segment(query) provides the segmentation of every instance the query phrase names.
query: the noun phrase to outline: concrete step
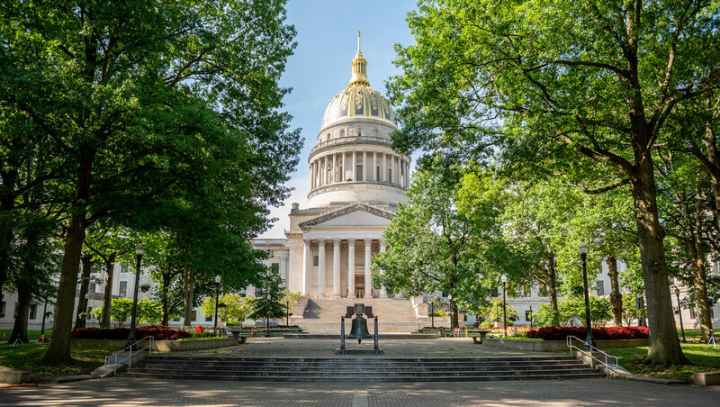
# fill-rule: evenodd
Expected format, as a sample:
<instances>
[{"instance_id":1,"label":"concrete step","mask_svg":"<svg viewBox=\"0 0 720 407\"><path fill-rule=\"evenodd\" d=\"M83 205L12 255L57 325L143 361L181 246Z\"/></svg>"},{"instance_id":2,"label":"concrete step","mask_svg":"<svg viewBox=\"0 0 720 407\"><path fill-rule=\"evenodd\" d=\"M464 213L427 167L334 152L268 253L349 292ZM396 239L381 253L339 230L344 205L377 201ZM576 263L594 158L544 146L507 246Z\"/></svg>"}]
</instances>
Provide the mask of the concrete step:
<instances>
[{"instance_id":1,"label":"concrete step","mask_svg":"<svg viewBox=\"0 0 720 407\"><path fill-rule=\"evenodd\" d=\"M255 358L152 356L145 359L142 365L128 370L128 376L176 379L186 378L193 379L251 381L282 381L305 382L324 381L334 382L353 381L390 381L394 382L519 380L597 377L602 375L570 357L534 357L530 356L466 358Z\"/></svg>"}]
</instances>

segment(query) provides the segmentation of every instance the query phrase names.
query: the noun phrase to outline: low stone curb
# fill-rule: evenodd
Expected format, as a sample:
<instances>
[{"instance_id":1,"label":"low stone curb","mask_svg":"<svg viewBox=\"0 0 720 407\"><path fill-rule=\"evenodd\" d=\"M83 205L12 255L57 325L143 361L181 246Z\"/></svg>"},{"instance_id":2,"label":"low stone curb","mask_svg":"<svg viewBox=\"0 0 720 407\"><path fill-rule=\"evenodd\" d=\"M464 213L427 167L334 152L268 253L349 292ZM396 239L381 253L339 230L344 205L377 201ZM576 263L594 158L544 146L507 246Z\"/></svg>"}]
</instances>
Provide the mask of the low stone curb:
<instances>
[{"instance_id":1,"label":"low stone curb","mask_svg":"<svg viewBox=\"0 0 720 407\"><path fill-rule=\"evenodd\" d=\"M82 381L92 379L95 377L89 374L85 374L87 375L77 375L61 376L53 379L48 382L49 383L54 383L52 384L60 383L64 383Z\"/></svg>"}]
</instances>

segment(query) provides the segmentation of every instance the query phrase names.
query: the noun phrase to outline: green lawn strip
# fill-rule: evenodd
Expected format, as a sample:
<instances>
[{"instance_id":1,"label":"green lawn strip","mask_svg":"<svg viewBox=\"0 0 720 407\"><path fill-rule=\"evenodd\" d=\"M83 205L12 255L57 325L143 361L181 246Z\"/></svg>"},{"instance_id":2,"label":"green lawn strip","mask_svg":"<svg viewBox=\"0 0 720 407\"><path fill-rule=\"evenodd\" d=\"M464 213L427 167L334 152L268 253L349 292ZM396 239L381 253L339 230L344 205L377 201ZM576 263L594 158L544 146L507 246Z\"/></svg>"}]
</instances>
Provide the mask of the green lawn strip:
<instances>
[{"instance_id":1,"label":"green lawn strip","mask_svg":"<svg viewBox=\"0 0 720 407\"><path fill-rule=\"evenodd\" d=\"M541 338L531 338L524 336L505 336L507 337L500 335L489 335L488 338L496 340L516 341L527 342L541 342L544 340Z\"/></svg>"},{"instance_id":2,"label":"green lawn strip","mask_svg":"<svg viewBox=\"0 0 720 407\"><path fill-rule=\"evenodd\" d=\"M12 331L9 329L3 329L5 330L0 330L0 342L3 342L8 340ZM30 340L36 340L39 335L40 337L40 330L28 330L28 336ZM50 331L46 330L44 335L49 336Z\"/></svg>"},{"instance_id":3,"label":"green lawn strip","mask_svg":"<svg viewBox=\"0 0 720 407\"><path fill-rule=\"evenodd\" d=\"M674 379L687 380L693 373L712 371L720 371L720 346L713 348L712 345L698 344L683 344L682 347L685 355L692 364L674 366L667 368L650 366L642 363L648 351L648 347L607 348L606 351L611 354L620 358L619 363L632 373L666 379Z\"/></svg>"},{"instance_id":4,"label":"green lawn strip","mask_svg":"<svg viewBox=\"0 0 720 407\"><path fill-rule=\"evenodd\" d=\"M75 360L71 365L55 366L50 366L42 364L41 360L45 353L48 345L35 343L19 345L0 344L0 365L30 371L32 381L38 381L58 376L84 374L88 373L104 363L105 356L120 349L126 344L126 340L110 340L76 339L72 341L72 356Z\"/></svg>"},{"instance_id":5,"label":"green lawn strip","mask_svg":"<svg viewBox=\"0 0 720 407\"><path fill-rule=\"evenodd\" d=\"M692 341L692 340L696 340L699 341L700 336L701 338L701 333L699 329L685 329L685 333L687 338ZM716 339L720 340L720 330L716 330L714 331ZM681 332L679 331L678 330L678 334L679 338L681 336Z\"/></svg>"}]
</instances>

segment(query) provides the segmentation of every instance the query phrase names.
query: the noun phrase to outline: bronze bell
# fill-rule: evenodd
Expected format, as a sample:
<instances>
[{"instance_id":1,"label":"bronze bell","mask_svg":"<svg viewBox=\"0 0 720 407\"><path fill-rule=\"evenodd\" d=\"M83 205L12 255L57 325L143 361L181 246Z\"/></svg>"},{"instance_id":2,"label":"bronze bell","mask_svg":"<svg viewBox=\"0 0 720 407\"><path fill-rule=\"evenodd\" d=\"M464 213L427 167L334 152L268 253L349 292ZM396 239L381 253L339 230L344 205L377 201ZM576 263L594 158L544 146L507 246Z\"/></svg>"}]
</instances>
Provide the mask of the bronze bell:
<instances>
[{"instance_id":1,"label":"bronze bell","mask_svg":"<svg viewBox=\"0 0 720 407\"><path fill-rule=\"evenodd\" d=\"M352 321L352 325L350 333L349 338L353 339L357 338L359 345L363 339L367 339L372 338L368 330L367 324L367 320L361 315L357 315Z\"/></svg>"}]
</instances>

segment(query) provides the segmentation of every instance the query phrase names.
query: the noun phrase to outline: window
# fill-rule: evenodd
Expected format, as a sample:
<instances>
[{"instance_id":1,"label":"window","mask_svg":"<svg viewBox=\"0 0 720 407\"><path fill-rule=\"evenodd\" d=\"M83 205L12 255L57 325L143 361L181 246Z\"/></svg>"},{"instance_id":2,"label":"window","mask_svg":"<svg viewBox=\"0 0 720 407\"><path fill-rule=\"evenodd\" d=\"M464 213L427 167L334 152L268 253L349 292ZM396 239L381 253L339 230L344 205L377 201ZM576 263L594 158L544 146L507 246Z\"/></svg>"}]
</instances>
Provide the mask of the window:
<instances>
[{"instance_id":1,"label":"window","mask_svg":"<svg viewBox=\"0 0 720 407\"><path fill-rule=\"evenodd\" d=\"M127 290L128 282L126 281L120 281L119 290L119 296L122 297L126 297L127 295Z\"/></svg>"},{"instance_id":2,"label":"window","mask_svg":"<svg viewBox=\"0 0 720 407\"><path fill-rule=\"evenodd\" d=\"M124 273L128 273L129 269L129 265L127 263L123 263L122 265L121 263L121 272Z\"/></svg>"},{"instance_id":3,"label":"window","mask_svg":"<svg viewBox=\"0 0 720 407\"><path fill-rule=\"evenodd\" d=\"M319 257L320 256L317 255L313 256L313 266L317 267L318 265L319 267Z\"/></svg>"},{"instance_id":4,"label":"window","mask_svg":"<svg viewBox=\"0 0 720 407\"><path fill-rule=\"evenodd\" d=\"M531 285L527 284L521 287L521 293L522 297L530 297L531 295Z\"/></svg>"},{"instance_id":5,"label":"window","mask_svg":"<svg viewBox=\"0 0 720 407\"><path fill-rule=\"evenodd\" d=\"M542 297L546 297L549 295L547 286L546 286L543 284L539 286L538 295Z\"/></svg>"},{"instance_id":6,"label":"window","mask_svg":"<svg viewBox=\"0 0 720 407\"><path fill-rule=\"evenodd\" d=\"M345 135L345 131L346 130L342 129L340 131L340 137L344 137Z\"/></svg>"},{"instance_id":7,"label":"window","mask_svg":"<svg viewBox=\"0 0 720 407\"><path fill-rule=\"evenodd\" d=\"M600 280L597 280L596 283L596 293L598 296L602 296L605 295L604 288L604 281Z\"/></svg>"},{"instance_id":8,"label":"window","mask_svg":"<svg viewBox=\"0 0 720 407\"><path fill-rule=\"evenodd\" d=\"M692 319L696 319L696 315L695 310L693 306L690 306L689 308L690 318Z\"/></svg>"},{"instance_id":9,"label":"window","mask_svg":"<svg viewBox=\"0 0 720 407\"><path fill-rule=\"evenodd\" d=\"M374 180L378 182L382 179L380 179L381 170L379 164L376 168L376 180Z\"/></svg>"},{"instance_id":10,"label":"window","mask_svg":"<svg viewBox=\"0 0 720 407\"><path fill-rule=\"evenodd\" d=\"M387 171L387 181L388 183L392 183L393 182L392 173L392 168L388 168Z\"/></svg>"},{"instance_id":11,"label":"window","mask_svg":"<svg viewBox=\"0 0 720 407\"><path fill-rule=\"evenodd\" d=\"M205 315L205 322L209 322L213 320L213 315Z\"/></svg>"},{"instance_id":12,"label":"window","mask_svg":"<svg viewBox=\"0 0 720 407\"><path fill-rule=\"evenodd\" d=\"M279 263L271 263L271 269L273 273L279 273Z\"/></svg>"},{"instance_id":13,"label":"window","mask_svg":"<svg viewBox=\"0 0 720 407\"><path fill-rule=\"evenodd\" d=\"M359 129L358 128L357 135L359 137L363 136L362 135L362 131Z\"/></svg>"},{"instance_id":14,"label":"window","mask_svg":"<svg viewBox=\"0 0 720 407\"><path fill-rule=\"evenodd\" d=\"M197 310L195 309L193 309L191 315L191 322L193 322L197 320Z\"/></svg>"},{"instance_id":15,"label":"window","mask_svg":"<svg viewBox=\"0 0 720 407\"><path fill-rule=\"evenodd\" d=\"M356 175L355 177L356 181L363 181L363 166L362 162L360 162L356 164Z\"/></svg>"},{"instance_id":16,"label":"window","mask_svg":"<svg viewBox=\"0 0 720 407\"><path fill-rule=\"evenodd\" d=\"M526 310L525 313L525 321L531 321L532 315L532 311L530 310Z\"/></svg>"},{"instance_id":17,"label":"window","mask_svg":"<svg viewBox=\"0 0 720 407\"><path fill-rule=\"evenodd\" d=\"M32 320L36 319L37 317L37 304L31 304L30 308L30 312L29 319Z\"/></svg>"}]
</instances>

